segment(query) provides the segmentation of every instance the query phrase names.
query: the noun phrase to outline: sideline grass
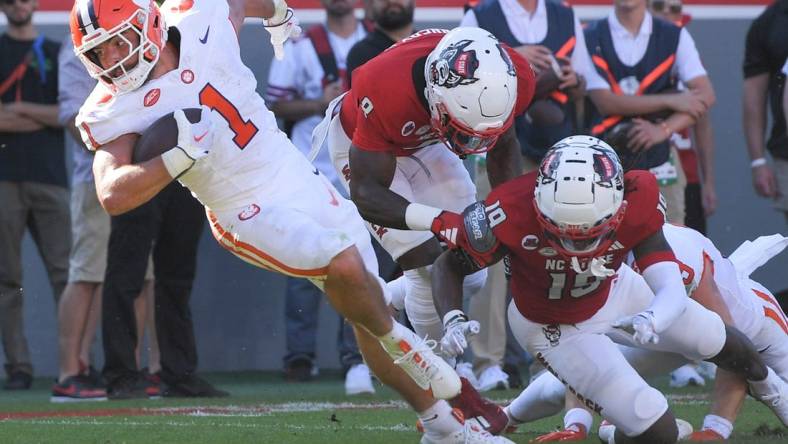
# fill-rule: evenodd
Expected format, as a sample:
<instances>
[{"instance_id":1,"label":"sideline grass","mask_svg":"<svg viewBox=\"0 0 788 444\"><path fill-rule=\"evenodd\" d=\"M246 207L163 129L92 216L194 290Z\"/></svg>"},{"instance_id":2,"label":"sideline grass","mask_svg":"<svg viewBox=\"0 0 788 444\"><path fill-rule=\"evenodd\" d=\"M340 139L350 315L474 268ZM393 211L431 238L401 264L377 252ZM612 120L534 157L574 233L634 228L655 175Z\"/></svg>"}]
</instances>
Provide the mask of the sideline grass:
<instances>
[{"instance_id":1,"label":"sideline grass","mask_svg":"<svg viewBox=\"0 0 788 444\"><path fill-rule=\"evenodd\" d=\"M184 443L314 443L327 444L372 442L376 444L417 443L420 438L414 427L415 416L388 390L379 386L377 395L351 398L344 397L341 381L336 373L330 373L313 382L301 384L285 384L277 373L246 372L241 373L209 375L208 379L231 392L232 397L218 400L170 399L162 400L64 404L50 404L49 399L49 381L38 380L30 392L3 392L0 396L0 416L16 418L23 413L35 412L39 417L28 419L7 419L0 422L0 443ZM788 442L788 438L768 408L748 399L731 442L737 443L772 444ZM663 381L657 381L657 386L668 391L674 412L697 427L706 411L705 392L701 389L667 390ZM525 443L537 436L562 426L558 416L529 424L509 437L517 443ZM491 393L492 397L501 400L514 398L518 392L510 390ZM761 437L757 433L778 433ZM76 416L97 413L103 416ZM598 442L595 436L587 442Z\"/></svg>"}]
</instances>

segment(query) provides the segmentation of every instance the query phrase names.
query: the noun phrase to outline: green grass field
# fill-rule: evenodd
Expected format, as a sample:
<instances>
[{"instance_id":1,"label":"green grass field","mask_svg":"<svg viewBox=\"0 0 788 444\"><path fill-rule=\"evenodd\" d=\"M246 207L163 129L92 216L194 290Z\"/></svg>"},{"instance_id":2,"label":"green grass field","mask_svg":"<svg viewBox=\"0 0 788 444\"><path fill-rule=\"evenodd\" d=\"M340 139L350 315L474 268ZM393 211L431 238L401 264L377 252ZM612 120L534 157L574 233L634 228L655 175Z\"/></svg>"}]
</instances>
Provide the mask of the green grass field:
<instances>
[{"instance_id":1,"label":"green grass field","mask_svg":"<svg viewBox=\"0 0 788 444\"><path fill-rule=\"evenodd\" d=\"M267 371L208 375L208 379L231 392L232 397L219 400L174 399L57 404L49 403L50 381L38 379L30 392L0 392L0 443L185 443L373 443L417 443L420 437L414 427L415 417L389 390L379 386L377 395L349 398L344 396L341 379L337 373L325 373L313 382L297 384L285 383L279 374ZM749 398L730 442L743 443L787 443L788 435L768 409ZM675 413L698 427L706 411L706 392L701 389L668 390L664 381L656 381L657 386L666 390ZM538 435L559 428L563 418L557 416L521 427L510 439L525 444ZM504 402L517 395L516 390L491 392L488 396ZM587 442L598 442L595 436Z\"/></svg>"}]
</instances>

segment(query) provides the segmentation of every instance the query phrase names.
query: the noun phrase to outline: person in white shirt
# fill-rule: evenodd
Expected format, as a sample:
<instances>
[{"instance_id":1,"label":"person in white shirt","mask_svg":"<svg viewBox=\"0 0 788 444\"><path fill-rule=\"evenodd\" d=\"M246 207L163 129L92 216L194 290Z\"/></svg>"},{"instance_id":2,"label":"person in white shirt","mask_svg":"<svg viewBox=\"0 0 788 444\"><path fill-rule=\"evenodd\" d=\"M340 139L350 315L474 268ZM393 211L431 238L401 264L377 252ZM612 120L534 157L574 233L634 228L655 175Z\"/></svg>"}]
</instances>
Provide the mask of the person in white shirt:
<instances>
[{"instance_id":1,"label":"person in white shirt","mask_svg":"<svg viewBox=\"0 0 788 444\"><path fill-rule=\"evenodd\" d=\"M286 45L287 57L281 60L273 59L269 75L269 82L265 99L277 118L284 120L294 145L305 155L310 152L312 132L322 118L328 103L347 89L346 59L351 47L367 34L362 22L356 19L353 12L353 2L346 0L324 0L323 4L327 14L326 23L316 25L308 30L305 37ZM323 296L321 290L305 279L288 277L285 311L287 353L284 358L285 377L292 381L309 380L316 371L314 364L319 310ZM350 325L341 319L338 340L339 360L346 374L346 393L350 395L362 393L374 393L369 370L362 360ZM340 190L344 191L330 162L329 150L322 150L312 164Z\"/></svg>"},{"instance_id":2,"label":"person in white shirt","mask_svg":"<svg viewBox=\"0 0 788 444\"><path fill-rule=\"evenodd\" d=\"M608 17L589 24L585 31L586 42L595 70L587 76L588 95L598 111L592 121L591 134L609 139L617 132L624 132L623 137L613 143L626 169L652 169L659 180L668 205L668 220L675 223L684 223L684 178L679 168L675 151L671 152L668 142L673 133L689 127L714 104L715 98L711 83L702 64L693 40L688 31L664 20L653 18L646 8L646 0L615 0L613 11ZM683 92L673 92L680 81L688 89Z\"/></svg>"}]
</instances>

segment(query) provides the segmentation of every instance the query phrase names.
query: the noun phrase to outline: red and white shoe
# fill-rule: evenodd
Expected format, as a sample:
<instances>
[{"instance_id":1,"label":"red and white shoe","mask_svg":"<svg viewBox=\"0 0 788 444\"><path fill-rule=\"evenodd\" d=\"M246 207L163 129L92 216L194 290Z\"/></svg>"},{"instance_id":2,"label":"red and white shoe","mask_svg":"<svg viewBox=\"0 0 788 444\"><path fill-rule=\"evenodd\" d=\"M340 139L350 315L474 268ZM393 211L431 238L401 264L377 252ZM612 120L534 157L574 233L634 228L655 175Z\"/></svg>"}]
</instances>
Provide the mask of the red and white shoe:
<instances>
[{"instance_id":1,"label":"red and white shoe","mask_svg":"<svg viewBox=\"0 0 788 444\"><path fill-rule=\"evenodd\" d=\"M709 429L704 429L692 433L688 439L690 441L702 442L717 441L725 441L725 438L713 430Z\"/></svg>"},{"instance_id":2,"label":"red and white shoe","mask_svg":"<svg viewBox=\"0 0 788 444\"><path fill-rule=\"evenodd\" d=\"M581 431L568 429L549 433L538 437L531 441L533 443L558 442L578 441L582 441L587 438L587 434L581 427Z\"/></svg>"},{"instance_id":3,"label":"red and white shoe","mask_svg":"<svg viewBox=\"0 0 788 444\"><path fill-rule=\"evenodd\" d=\"M476 423L469 421L462 422L462 413L455 409L456 413L455 417L462 425L454 432L444 435L433 435L426 432L422 437L420 443L423 444L515 444L510 440L501 436L495 436L486 431Z\"/></svg>"},{"instance_id":4,"label":"red and white shoe","mask_svg":"<svg viewBox=\"0 0 788 444\"><path fill-rule=\"evenodd\" d=\"M443 359L439 357L432 350L437 344L436 340L424 340L411 331L403 328L406 336L397 343L396 347L381 343L396 365L403 369L419 387L426 391L430 391L436 399L450 399L460 394L461 384L459 377L453 368Z\"/></svg>"},{"instance_id":5,"label":"red and white shoe","mask_svg":"<svg viewBox=\"0 0 788 444\"><path fill-rule=\"evenodd\" d=\"M465 378L460 378L462 387L459 395L449 400L450 405L454 408L458 409L462 412L466 422L475 422L488 432L494 435L498 435L504 432L508 424L509 419L503 408L493 402L482 397L469 381Z\"/></svg>"}]
</instances>

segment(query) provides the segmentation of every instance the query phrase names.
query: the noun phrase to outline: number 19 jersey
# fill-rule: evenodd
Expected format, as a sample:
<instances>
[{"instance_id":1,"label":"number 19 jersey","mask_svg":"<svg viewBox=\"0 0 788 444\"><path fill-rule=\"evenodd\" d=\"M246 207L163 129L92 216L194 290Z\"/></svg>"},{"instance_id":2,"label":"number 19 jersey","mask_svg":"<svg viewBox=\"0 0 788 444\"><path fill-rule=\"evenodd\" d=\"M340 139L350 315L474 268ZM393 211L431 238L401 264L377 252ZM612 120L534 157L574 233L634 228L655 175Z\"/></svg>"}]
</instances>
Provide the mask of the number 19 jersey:
<instances>
[{"instance_id":1,"label":"number 19 jersey","mask_svg":"<svg viewBox=\"0 0 788 444\"><path fill-rule=\"evenodd\" d=\"M568 324L579 323L592 317L606 302L612 283L617 277L603 278L595 276L588 271L587 261L580 260L582 273L574 272L570 261L563 257L549 244L537 219L533 201L537 172L532 172L510 181L494 189L485 201L494 236L509 250L512 279L511 283L513 298L520 313L531 321L544 324ZM615 241L603 256L607 268L618 270L626 258L628 252L642 241L661 229L664 222L664 206L661 202L656 178L647 171L633 171L625 174L625 190L624 199L628 204L624 218L616 232Z\"/></svg>"}]
</instances>

